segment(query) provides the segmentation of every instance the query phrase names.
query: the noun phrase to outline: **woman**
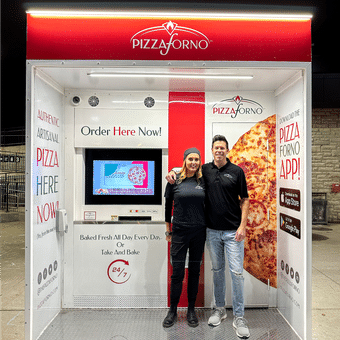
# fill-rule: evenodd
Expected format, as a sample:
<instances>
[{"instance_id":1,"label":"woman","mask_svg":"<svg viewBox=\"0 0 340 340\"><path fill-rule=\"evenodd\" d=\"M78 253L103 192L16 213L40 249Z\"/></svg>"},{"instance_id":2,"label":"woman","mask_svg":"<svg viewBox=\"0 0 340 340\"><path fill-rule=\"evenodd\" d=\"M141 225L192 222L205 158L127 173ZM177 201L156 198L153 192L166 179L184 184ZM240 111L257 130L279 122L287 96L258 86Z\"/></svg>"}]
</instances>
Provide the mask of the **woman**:
<instances>
[{"instance_id":1,"label":"woman","mask_svg":"<svg viewBox=\"0 0 340 340\"><path fill-rule=\"evenodd\" d=\"M163 327L171 327L177 319L177 308L182 290L182 283L185 272L185 261L188 248L189 250L188 285L187 289L188 301L187 321L189 326L194 327L198 326L198 320L194 309L198 288L200 269L200 265L203 253L206 236L206 227L204 210L205 190L204 181L202 175L200 153L198 149L194 148L189 148L184 153L184 159L182 168L177 177L175 184L168 183L166 187L165 194L166 201L165 206L166 236L166 240L171 243L171 249L170 253L173 267L173 273L171 277L170 306L168 313L163 322ZM171 229L171 219L172 205L173 209L172 232Z\"/></svg>"}]
</instances>

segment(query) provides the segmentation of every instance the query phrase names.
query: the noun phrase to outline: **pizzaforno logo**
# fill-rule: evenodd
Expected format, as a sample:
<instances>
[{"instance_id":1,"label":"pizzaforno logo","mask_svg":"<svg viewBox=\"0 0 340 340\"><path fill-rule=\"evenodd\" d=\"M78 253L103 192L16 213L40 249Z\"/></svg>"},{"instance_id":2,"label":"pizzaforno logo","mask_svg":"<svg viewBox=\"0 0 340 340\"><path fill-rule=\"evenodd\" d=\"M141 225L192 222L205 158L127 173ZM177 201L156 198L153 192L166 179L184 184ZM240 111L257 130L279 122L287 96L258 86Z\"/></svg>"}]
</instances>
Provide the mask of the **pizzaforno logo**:
<instances>
[{"instance_id":1,"label":"pizzaforno logo","mask_svg":"<svg viewBox=\"0 0 340 340\"><path fill-rule=\"evenodd\" d=\"M150 27L137 32L131 39L132 47L134 49L149 50L158 50L160 54L164 56L168 54L170 50L205 50L209 47L210 42L206 35L194 29L178 25L179 24L169 21L160 26Z\"/></svg>"},{"instance_id":2,"label":"pizzaforno logo","mask_svg":"<svg viewBox=\"0 0 340 340\"><path fill-rule=\"evenodd\" d=\"M213 115L229 115L233 118L235 118L239 115L258 115L262 114L264 109L261 104L253 100L244 98L238 95L231 98L222 100L219 102L213 105L212 110Z\"/></svg>"}]
</instances>

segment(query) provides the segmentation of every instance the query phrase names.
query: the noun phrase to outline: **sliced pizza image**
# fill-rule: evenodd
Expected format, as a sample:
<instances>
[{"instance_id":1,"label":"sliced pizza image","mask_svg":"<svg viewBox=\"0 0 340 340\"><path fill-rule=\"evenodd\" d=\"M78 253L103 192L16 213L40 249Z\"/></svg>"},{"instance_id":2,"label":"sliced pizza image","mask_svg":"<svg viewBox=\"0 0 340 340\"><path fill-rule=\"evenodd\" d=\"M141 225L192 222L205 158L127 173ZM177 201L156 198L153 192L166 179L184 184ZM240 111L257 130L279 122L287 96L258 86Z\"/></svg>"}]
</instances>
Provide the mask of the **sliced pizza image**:
<instances>
[{"instance_id":1,"label":"sliced pizza image","mask_svg":"<svg viewBox=\"0 0 340 340\"><path fill-rule=\"evenodd\" d=\"M130 169L128 174L128 178L133 184L137 185L141 185L146 177L146 173L144 169L141 167L135 166Z\"/></svg>"},{"instance_id":2,"label":"sliced pizza image","mask_svg":"<svg viewBox=\"0 0 340 340\"><path fill-rule=\"evenodd\" d=\"M273 115L268 118L255 124L251 129L240 137L230 151L228 156L231 161L241 167L244 171L246 176L250 202L250 205L247 228L247 236L245 240L245 246L244 269L259 280L273 287L277 288L277 270L276 266L277 252L276 201L276 115Z\"/></svg>"}]
</instances>

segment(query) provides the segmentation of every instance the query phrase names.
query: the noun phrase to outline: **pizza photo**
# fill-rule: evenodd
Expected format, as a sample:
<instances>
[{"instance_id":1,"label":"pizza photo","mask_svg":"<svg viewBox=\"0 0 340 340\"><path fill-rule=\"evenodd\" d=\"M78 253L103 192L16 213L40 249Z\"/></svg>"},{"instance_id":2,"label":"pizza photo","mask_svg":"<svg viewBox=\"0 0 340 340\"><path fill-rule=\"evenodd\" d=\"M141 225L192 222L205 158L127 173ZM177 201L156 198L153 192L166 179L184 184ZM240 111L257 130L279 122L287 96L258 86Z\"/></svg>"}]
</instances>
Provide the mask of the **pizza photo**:
<instances>
[{"instance_id":1,"label":"pizza photo","mask_svg":"<svg viewBox=\"0 0 340 340\"><path fill-rule=\"evenodd\" d=\"M135 166L131 168L128 173L128 178L133 184L138 185L142 185L144 180L146 177L146 173L144 169L141 167Z\"/></svg>"},{"instance_id":2,"label":"pizza photo","mask_svg":"<svg viewBox=\"0 0 340 340\"><path fill-rule=\"evenodd\" d=\"M250 204L247 227L247 235L245 241L244 269L256 278L264 283L276 288L277 286L277 233L276 210L276 115L273 115L268 118L255 124L252 128L240 137L230 151L228 156L231 161L243 169L246 177L248 189Z\"/></svg>"}]
</instances>

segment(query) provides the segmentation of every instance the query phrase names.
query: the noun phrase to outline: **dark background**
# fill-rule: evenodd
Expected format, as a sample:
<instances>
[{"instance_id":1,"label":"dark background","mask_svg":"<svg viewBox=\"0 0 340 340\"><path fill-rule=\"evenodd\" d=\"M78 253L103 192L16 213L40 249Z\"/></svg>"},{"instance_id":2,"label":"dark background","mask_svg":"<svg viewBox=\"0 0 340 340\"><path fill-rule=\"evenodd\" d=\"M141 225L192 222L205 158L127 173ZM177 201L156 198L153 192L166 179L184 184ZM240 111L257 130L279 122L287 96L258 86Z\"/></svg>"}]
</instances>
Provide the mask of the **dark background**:
<instances>
[{"instance_id":1,"label":"dark background","mask_svg":"<svg viewBox=\"0 0 340 340\"><path fill-rule=\"evenodd\" d=\"M200 6L208 8L219 6L235 4L235 8L251 9L255 6L260 8L273 7L288 9L307 7L308 11L313 13L312 26L312 35L313 103L313 108L340 108L340 60L339 37L340 30L339 21L339 0L302 0L252 1L248 0L218 1L183 0L178 5L183 6ZM60 2L8 0L1 0L1 131L25 126L26 56L26 22L25 5L62 5ZM81 3L94 6L106 6L118 4L114 1L107 3L92 1L72 1L73 4ZM159 0L155 2L149 2L150 5L160 6L168 1ZM134 0L133 4L136 8L142 3ZM175 1L170 3L174 5Z\"/></svg>"}]
</instances>

